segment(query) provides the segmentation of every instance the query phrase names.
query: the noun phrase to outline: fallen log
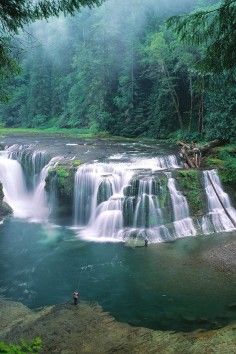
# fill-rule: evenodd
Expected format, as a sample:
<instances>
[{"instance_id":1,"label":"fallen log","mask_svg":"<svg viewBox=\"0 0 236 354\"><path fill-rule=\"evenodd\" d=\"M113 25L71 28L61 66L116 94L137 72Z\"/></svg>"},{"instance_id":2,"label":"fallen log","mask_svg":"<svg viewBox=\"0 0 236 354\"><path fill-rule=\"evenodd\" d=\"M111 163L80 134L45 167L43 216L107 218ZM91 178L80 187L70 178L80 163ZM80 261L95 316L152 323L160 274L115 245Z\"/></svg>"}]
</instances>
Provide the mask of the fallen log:
<instances>
[{"instance_id":1,"label":"fallen log","mask_svg":"<svg viewBox=\"0 0 236 354\"><path fill-rule=\"evenodd\" d=\"M206 144L199 148L202 154L204 155L210 150L214 148L222 145L223 143L223 142L217 139L217 140L212 141Z\"/></svg>"},{"instance_id":2,"label":"fallen log","mask_svg":"<svg viewBox=\"0 0 236 354\"><path fill-rule=\"evenodd\" d=\"M187 152L185 150L181 150L182 159L183 157L185 162L187 165L187 167L191 168L195 168L198 166L194 163L196 162L194 161L189 157Z\"/></svg>"},{"instance_id":3,"label":"fallen log","mask_svg":"<svg viewBox=\"0 0 236 354\"><path fill-rule=\"evenodd\" d=\"M182 147L181 148L181 156L189 168L199 168L201 165L202 160L202 156L206 155L208 151L222 144L222 141L218 140L214 140L202 146L198 146L194 143L189 144L182 141L178 141L177 144Z\"/></svg>"}]
</instances>

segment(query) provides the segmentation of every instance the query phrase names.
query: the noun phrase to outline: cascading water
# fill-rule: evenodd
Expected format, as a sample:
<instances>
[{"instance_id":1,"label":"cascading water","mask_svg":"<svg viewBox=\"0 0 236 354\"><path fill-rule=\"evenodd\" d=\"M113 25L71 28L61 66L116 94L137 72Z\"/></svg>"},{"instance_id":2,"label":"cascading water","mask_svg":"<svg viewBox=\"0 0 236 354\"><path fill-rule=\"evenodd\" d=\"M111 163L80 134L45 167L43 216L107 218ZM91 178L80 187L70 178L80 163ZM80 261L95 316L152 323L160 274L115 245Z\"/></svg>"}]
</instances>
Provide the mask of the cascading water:
<instances>
[{"instance_id":1,"label":"cascading water","mask_svg":"<svg viewBox=\"0 0 236 354\"><path fill-rule=\"evenodd\" d=\"M42 170L50 161L50 156L46 153L48 152L38 149L35 150L35 146L31 145L27 146L19 145L15 144L7 148L6 150L10 159L17 160L20 164L23 170L27 189L31 190L35 189L38 183L40 178L40 174Z\"/></svg>"},{"instance_id":2,"label":"cascading water","mask_svg":"<svg viewBox=\"0 0 236 354\"><path fill-rule=\"evenodd\" d=\"M49 215L49 210L47 200L47 195L45 190L46 178L48 174L49 169L56 166L58 162L63 158L59 156L51 159L49 163L43 168L40 174L39 181L39 182L34 191L33 196L33 204L36 206L40 206L39 211L34 212L33 216L36 217L43 218L47 218Z\"/></svg>"},{"instance_id":3,"label":"cascading water","mask_svg":"<svg viewBox=\"0 0 236 354\"><path fill-rule=\"evenodd\" d=\"M123 165L119 164L116 166L112 164L96 164L92 165L85 165L79 168L75 176L75 224L81 226L88 226L86 233L100 237L107 237L114 238L123 225L122 207L123 191L124 186L126 186L133 174L133 172L128 170L124 170Z\"/></svg>"},{"instance_id":4,"label":"cascading water","mask_svg":"<svg viewBox=\"0 0 236 354\"><path fill-rule=\"evenodd\" d=\"M220 179L216 170L203 171L205 189L207 197L208 205L208 215L203 218L202 225L203 233L208 234L212 232L212 231L216 232L231 231L236 229L236 210L232 206L228 194L224 192L221 184Z\"/></svg>"},{"instance_id":5,"label":"cascading water","mask_svg":"<svg viewBox=\"0 0 236 354\"><path fill-rule=\"evenodd\" d=\"M15 145L0 153L0 180L2 183L6 202L12 207L15 216L21 218L28 218L38 220L45 219L48 215L48 210L46 194L44 189L46 176L50 167L55 165L60 158L57 157L50 160L50 162L45 166L46 158L43 157L44 153L37 151L33 152L30 160L30 156L27 159L32 161L33 170L31 172L35 178L35 186L32 190L27 188L26 180L23 168L19 161L29 154L27 150L27 155L25 155L23 148ZM40 166L42 166L42 170L40 172ZM37 176L37 183L36 181Z\"/></svg>"},{"instance_id":6,"label":"cascading water","mask_svg":"<svg viewBox=\"0 0 236 354\"><path fill-rule=\"evenodd\" d=\"M134 227L136 228L143 227L148 228L156 226L160 224L162 219L162 214L159 205L158 197L155 194L155 182L154 178L147 177L139 181L138 200L136 208L134 215Z\"/></svg>"},{"instance_id":7,"label":"cascading water","mask_svg":"<svg viewBox=\"0 0 236 354\"><path fill-rule=\"evenodd\" d=\"M122 162L125 156L115 155L108 159L109 163L102 163L86 164L79 167L75 175L74 186L74 223L82 237L99 241L117 241L147 239L151 242L161 242L189 236L195 236L197 232L195 224L190 216L187 200L183 194L178 190L175 179L170 171L181 167L176 156L172 155L147 159L134 157L126 158L127 162ZM46 152L32 146L24 146L14 145L0 153L0 179L2 183L6 201L12 208L16 217L38 220L47 220L49 215L50 199L54 199L53 208L56 203L56 183L55 187L55 198L45 194L45 180L51 167L55 167L62 157L50 158ZM216 170L203 172L205 189L208 202L208 214L202 218L202 234L208 234L216 232L229 231L236 229L236 211L232 206L228 196L223 190Z\"/></svg>"},{"instance_id":8,"label":"cascading water","mask_svg":"<svg viewBox=\"0 0 236 354\"><path fill-rule=\"evenodd\" d=\"M176 190L175 186L172 182L172 177L169 181L169 187L174 208L178 202L178 207L184 208L183 215L179 216L176 211L174 223L175 235L164 224L162 213L159 203L159 191L156 182L157 177L141 176L146 170L150 173L156 173L161 170L179 168L176 157L172 156L149 159L142 159L127 163L118 163L85 165L79 168L75 177L75 193L74 197L75 225L82 227L87 227L79 233L88 239L94 239L102 241L111 239L117 241L132 237L148 238L154 242L173 239L175 237L183 237L196 234L196 230L190 217L186 199ZM126 188L132 188L131 184L136 183L133 178L137 178L138 190L132 195L126 195Z\"/></svg>"},{"instance_id":9,"label":"cascading water","mask_svg":"<svg viewBox=\"0 0 236 354\"><path fill-rule=\"evenodd\" d=\"M25 215L24 208L26 207L28 198L27 197L26 185L25 184L23 172L21 166L18 162L14 160L8 159L7 154L3 152L0 156L0 180L3 185L3 190L5 197L6 202L13 208L14 214L18 217L24 217Z\"/></svg>"},{"instance_id":10,"label":"cascading water","mask_svg":"<svg viewBox=\"0 0 236 354\"><path fill-rule=\"evenodd\" d=\"M189 215L189 209L188 205L187 200L182 194L181 192L177 190L175 180L168 173L168 186L170 193L174 215L174 226L177 239L179 237L195 236L197 233L192 220Z\"/></svg>"},{"instance_id":11,"label":"cascading water","mask_svg":"<svg viewBox=\"0 0 236 354\"><path fill-rule=\"evenodd\" d=\"M133 214L131 218L132 222L128 221L125 229L119 234L126 240L135 239L147 239L152 242L162 242L171 239L171 235L168 229L164 224L164 220L162 210L160 207L159 202L161 191L159 187L159 181L158 176L152 177L147 176L138 178L138 186L137 197L134 190L133 197L128 197L124 206L124 214Z\"/></svg>"}]
</instances>

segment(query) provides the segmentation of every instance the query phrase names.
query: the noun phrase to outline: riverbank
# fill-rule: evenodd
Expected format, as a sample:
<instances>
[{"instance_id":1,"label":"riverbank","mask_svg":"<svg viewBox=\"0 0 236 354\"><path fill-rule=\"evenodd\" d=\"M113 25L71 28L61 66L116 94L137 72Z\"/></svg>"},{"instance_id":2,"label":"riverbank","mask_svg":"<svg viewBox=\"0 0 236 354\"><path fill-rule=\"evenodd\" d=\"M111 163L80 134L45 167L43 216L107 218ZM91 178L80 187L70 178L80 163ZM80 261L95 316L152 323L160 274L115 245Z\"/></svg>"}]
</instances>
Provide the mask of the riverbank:
<instances>
[{"instance_id":1,"label":"riverbank","mask_svg":"<svg viewBox=\"0 0 236 354\"><path fill-rule=\"evenodd\" d=\"M113 136L106 132L93 132L89 129L77 129L49 128L42 129L36 128L8 128L0 127L0 137L7 136L36 136L38 135L48 137L53 136L53 137L86 139L100 139L105 140L134 142L139 141L154 143L157 141L156 139L148 138L141 137L133 138L118 136ZM157 140L160 141L165 142L166 140Z\"/></svg>"},{"instance_id":2,"label":"riverbank","mask_svg":"<svg viewBox=\"0 0 236 354\"><path fill-rule=\"evenodd\" d=\"M0 329L0 338L6 342L17 343L23 338L26 340L31 340L35 337L41 337L43 344L42 353L72 354L77 353L159 353L180 353L182 354L210 352L219 353L231 353L235 352L236 344L235 337L236 323L230 325L224 328L220 328L216 330L205 331L200 329L190 333L162 331L156 331L144 328L132 327L127 324L117 322L114 318L102 310L100 306L83 302L76 307L68 303L44 308L38 311L33 311L19 303L12 302L1 300L0 305L1 322Z\"/></svg>"}]
</instances>

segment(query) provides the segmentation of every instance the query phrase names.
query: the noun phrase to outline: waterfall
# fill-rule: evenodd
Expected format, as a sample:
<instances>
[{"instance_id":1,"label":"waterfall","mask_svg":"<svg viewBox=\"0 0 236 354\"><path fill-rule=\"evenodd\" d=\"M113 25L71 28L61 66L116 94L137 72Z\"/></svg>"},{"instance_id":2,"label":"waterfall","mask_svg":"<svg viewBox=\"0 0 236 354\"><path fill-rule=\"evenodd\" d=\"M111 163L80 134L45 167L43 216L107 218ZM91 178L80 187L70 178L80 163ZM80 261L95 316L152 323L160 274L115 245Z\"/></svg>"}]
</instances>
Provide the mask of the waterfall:
<instances>
[{"instance_id":1,"label":"waterfall","mask_svg":"<svg viewBox=\"0 0 236 354\"><path fill-rule=\"evenodd\" d=\"M138 200L136 208L134 215L134 228L143 227L149 228L155 226L160 225L162 218L161 210L159 206L158 198L155 194L155 182L154 178L146 178L139 181Z\"/></svg>"},{"instance_id":2,"label":"waterfall","mask_svg":"<svg viewBox=\"0 0 236 354\"><path fill-rule=\"evenodd\" d=\"M16 160L20 163L23 170L25 177L25 182L28 190L32 190L36 187L39 182L41 170L50 162L50 158L46 151L38 149L33 145L18 145L16 144L11 146L6 149L9 158Z\"/></svg>"},{"instance_id":3,"label":"waterfall","mask_svg":"<svg viewBox=\"0 0 236 354\"><path fill-rule=\"evenodd\" d=\"M87 165L81 166L77 171L75 178L74 199L75 225L84 226L88 226L86 233L87 236L92 235L99 238L114 238L117 236L118 232L123 226L123 215L122 211L123 199L123 189L128 183L134 172L127 170L125 170L123 164L100 164Z\"/></svg>"},{"instance_id":4,"label":"waterfall","mask_svg":"<svg viewBox=\"0 0 236 354\"><path fill-rule=\"evenodd\" d=\"M178 237L182 237L193 236L197 233L192 220L189 215L189 209L188 205L187 200L182 194L181 192L177 190L176 185L174 178L173 179L169 173L168 175L168 186L170 193L174 215L174 226L177 239Z\"/></svg>"},{"instance_id":5,"label":"waterfall","mask_svg":"<svg viewBox=\"0 0 236 354\"><path fill-rule=\"evenodd\" d=\"M93 239L97 241L109 240L118 241L134 237L143 239L147 237L151 242L160 242L170 240L176 237L183 237L197 234L190 216L186 199L176 189L172 181L174 179L169 179L169 188L172 195L172 201L176 211L174 225L176 236L164 223L162 212L159 202L159 195L160 191L157 183L158 177L151 174L164 170L179 168L177 158L173 155L147 159L135 159L134 161L125 163L96 163L79 167L75 176L74 199L74 215L75 225L80 227L79 234L88 239ZM183 215L177 215L177 205L184 209ZM148 171L152 176L141 176ZM127 191L133 189L132 195L127 195Z\"/></svg>"},{"instance_id":6,"label":"waterfall","mask_svg":"<svg viewBox=\"0 0 236 354\"><path fill-rule=\"evenodd\" d=\"M88 223L93 224L97 215L97 211L96 210L100 203L108 201L113 195L121 193L123 188L132 176L132 172L123 170L122 165L104 164L100 164L86 165L79 167L75 176L75 191L74 200L75 220L75 224L81 226L87 225Z\"/></svg>"},{"instance_id":7,"label":"waterfall","mask_svg":"<svg viewBox=\"0 0 236 354\"><path fill-rule=\"evenodd\" d=\"M115 194L122 194L123 188L127 185L134 174L136 170L143 170L158 171L166 169L173 169L181 167L179 166L176 155L171 155L167 156L164 156L147 159L135 159L131 162L125 163L97 163L80 166L75 176L74 215L75 225L83 226L87 225L89 221L94 221L95 210L99 203L107 200ZM116 155L111 158L115 159Z\"/></svg>"},{"instance_id":8,"label":"waterfall","mask_svg":"<svg viewBox=\"0 0 236 354\"><path fill-rule=\"evenodd\" d=\"M181 167L176 156L172 155L149 158L143 158L131 157L124 162L124 154L111 156L106 163L100 163L84 164L77 169L74 180L74 226L79 229L79 235L87 240L104 241L110 241L143 240L147 238L150 242L163 242L196 235L197 231L190 215L187 199L178 188L172 172L167 172ZM13 145L0 153L0 176L6 201L12 208L16 217L39 221L46 221L51 213L50 207L55 207L56 195L56 190L48 196L45 191L45 181L50 169L56 166L62 157L58 156L51 159L45 151L33 146ZM235 230L236 211L232 206L228 194L224 192L216 170L203 172L205 190L208 203L208 213L201 218L201 232L205 234Z\"/></svg>"},{"instance_id":9,"label":"waterfall","mask_svg":"<svg viewBox=\"0 0 236 354\"><path fill-rule=\"evenodd\" d=\"M37 207L36 208L32 216L36 218L43 219L47 218L49 215L49 210L47 200L47 195L45 190L46 178L48 174L48 172L51 167L55 167L62 158L62 157L58 156L53 158L49 161L49 162L42 170L39 177L39 181L33 193L33 197L32 199L33 205Z\"/></svg>"},{"instance_id":10,"label":"waterfall","mask_svg":"<svg viewBox=\"0 0 236 354\"><path fill-rule=\"evenodd\" d=\"M32 161L34 161L34 166L33 173L39 175L37 179L38 181L35 180L35 186L32 191L28 189L23 168L20 163L20 156L24 156L22 152L23 148L19 148L14 145L14 146L0 153L0 180L2 183L6 202L12 207L15 217L24 218L28 218L36 220L40 220L45 219L48 215L48 209L45 190L44 189L46 176L50 167L55 165L58 161L58 157L51 159L50 162L39 171L39 167L38 163L42 154L38 153L32 154ZM18 153L18 158L16 158Z\"/></svg>"},{"instance_id":11,"label":"waterfall","mask_svg":"<svg viewBox=\"0 0 236 354\"><path fill-rule=\"evenodd\" d=\"M208 206L208 215L203 218L202 225L203 232L207 234L212 232L212 230L216 232L231 231L235 229L235 225L232 220L236 220L236 210L232 206L228 194L224 192L221 184L220 179L216 170L203 171L205 189L207 198Z\"/></svg>"},{"instance_id":12,"label":"waterfall","mask_svg":"<svg viewBox=\"0 0 236 354\"><path fill-rule=\"evenodd\" d=\"M24 210L27 204L27 192L23 172L21 166L17 161L8 159L7 155L4 153L0 153L0 180L3 186L3 190L6 202L11 206L16 216L21 217L25 215Z\"/></svg>"}]
</instances>

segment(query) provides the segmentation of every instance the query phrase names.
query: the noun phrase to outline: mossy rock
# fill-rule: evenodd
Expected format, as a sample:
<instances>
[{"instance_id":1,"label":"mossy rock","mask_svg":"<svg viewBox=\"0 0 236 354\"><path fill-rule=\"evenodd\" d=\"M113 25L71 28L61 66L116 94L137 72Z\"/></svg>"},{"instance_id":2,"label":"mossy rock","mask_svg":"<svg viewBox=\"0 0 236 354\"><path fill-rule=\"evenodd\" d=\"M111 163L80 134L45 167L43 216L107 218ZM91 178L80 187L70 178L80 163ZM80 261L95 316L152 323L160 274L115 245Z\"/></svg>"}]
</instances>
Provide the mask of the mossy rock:
<instances>
[{"instance_id":1,"label":"mossy rock","mask_svg":"<svg viewBox=\"0 0 236 354\"><path fill-rule=\"evenodd\" d=\"M75 168L77 168L82 165L82 161L80 160L73 160L72 162L72 166Z\"/></svg>"},{"instance_id":2,"label":"mossy rock","mask_svg":"<svg viewBox=\"0 0 236 354\"><path fill-rule=\"evenodd\" d=\"M60 197L64 200L66 199L70 199L73 195L74 187L74 177L75 173L74 169L70 166L64 166L58 165L58 166L51 168L46 179L46 191L50 191L51 187L50 184L55 183L57 192Z\"/></svg>"},{"instance_id":3,"label":"mossy rock","mask_svg":"<svg viewBox=\"0 0 236 354\"><path fill-rule=\"evenodd\" d=\"M166 208L169 202L169 196L168 183L168 179L166 175L162 175L158 176L158 181L157 181L159 189L158 191L159 197L160 208Z\"/></svg>"},{"instance_id":4,"label":"mossy rock","mask_svg":"<svg viewBox=\"0 0 236 354\"><path fill-rule=\"evenodd\" d=\"M204 206L203 199L204 201L203 194L203 190L201 182L200 172L197 170L180 170L176 171L176 179L181 190L187 199L190 209L192 217L193 216L200 216L204 214Z\"/></svg>"},{"instance_id":5,"label":"mossy rock","mask_svg":"<svg viewBox=\"0 0 236 354\"><path fill-rule=\"evenodd\" d=\"M55 204L54 207L55 215L60 216L64 216L71 215L73 206L74 186L74 182L75 174L77 169L73 163L67 163L63 164L58 164L57 166L53 167L49 170L48 175L46 179L46 184L45 188L48 194L49 200L54 200Z\"/></svg>"}]
</instances>

